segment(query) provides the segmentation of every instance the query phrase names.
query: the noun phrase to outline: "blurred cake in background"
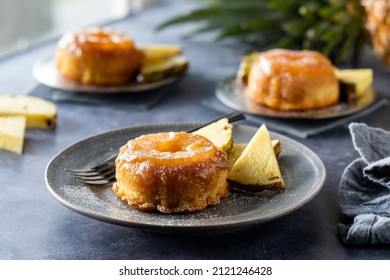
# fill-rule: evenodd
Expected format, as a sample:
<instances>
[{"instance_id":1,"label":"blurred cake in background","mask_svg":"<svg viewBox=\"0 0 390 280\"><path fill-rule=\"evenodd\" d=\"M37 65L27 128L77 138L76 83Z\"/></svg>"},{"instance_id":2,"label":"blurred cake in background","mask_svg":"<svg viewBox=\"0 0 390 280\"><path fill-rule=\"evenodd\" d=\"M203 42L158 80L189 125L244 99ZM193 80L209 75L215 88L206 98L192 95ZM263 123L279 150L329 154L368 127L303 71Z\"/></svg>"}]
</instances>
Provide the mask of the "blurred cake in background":
<instances>
[{"instance_id":1,"label":"blurred cake in background","mask_svg":"<svg viewBox=\"0 0 390 280\"><path fill-rule=\"evenodd\" d=\"M133 39L121 32L116 30L100 28L87 28L66 32L58 42L55 63L58 70L61 74L71 79L78 81L83 84L113 85L125 83L135 78L139 72L142 58L141 52L137 49Z\"/></svg>"}]
</instances>

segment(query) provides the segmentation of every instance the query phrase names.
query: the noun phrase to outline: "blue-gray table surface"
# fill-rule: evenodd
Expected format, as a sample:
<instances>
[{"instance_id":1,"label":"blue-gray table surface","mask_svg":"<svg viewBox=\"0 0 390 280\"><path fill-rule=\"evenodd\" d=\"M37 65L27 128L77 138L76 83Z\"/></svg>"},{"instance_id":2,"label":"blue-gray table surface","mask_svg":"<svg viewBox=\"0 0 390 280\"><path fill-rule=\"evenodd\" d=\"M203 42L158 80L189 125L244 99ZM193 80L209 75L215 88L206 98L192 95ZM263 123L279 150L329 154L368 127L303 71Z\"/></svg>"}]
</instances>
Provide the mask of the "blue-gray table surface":
<instances>
[{"instance_id":1,"label":"blue-gray table surface","mask_svg":"<svg viewBox=\"0 0 390 280\"><path fill-rule=\"evenodd\" d=\"M146 233L102 222L76 213L58 203L46 188L44 174L46 166L52 157L68 146L88 136L118 128L142 124L184 121L205 121L216 117L220 114L204 106L201 101L212 96L219 81L236 73L239 58L245 51L243 47L233 43L215 43L204 38L185 42L181 36L191 27L181 26L156 33L153 28L163 20L189 9L191 4L181 2L174 4L162 4L110 24L130 34L140 43L177 43L182 45L185 53L191 61L191 67L183 79L165 95L161 101L150 109L134 108L125 103L104 105L58 102L58 127L54 130L31 130L27 131L23 155L19 155L0 150L0 259L386 259L390 258L390 250L388 246L350 247L343 245L337 234L337 225L342 219L339 206L339 182L344 168L358 156L353 148L347 124L305 139L290 136L312 149L324 162L328 175L323 189L312 201L289 215L235 232L211 236L175 236ZM56 39L0 61L0 94L27 94L38 85L31 72L34 62L55 52ZM381 97L390 98L390 74L379 60L367 51L362 62L362 67L372 67L375 74L374 85ZM386 106L358 120L369 125L390 130L390 106Z\"/></svg>"}]
</instances>

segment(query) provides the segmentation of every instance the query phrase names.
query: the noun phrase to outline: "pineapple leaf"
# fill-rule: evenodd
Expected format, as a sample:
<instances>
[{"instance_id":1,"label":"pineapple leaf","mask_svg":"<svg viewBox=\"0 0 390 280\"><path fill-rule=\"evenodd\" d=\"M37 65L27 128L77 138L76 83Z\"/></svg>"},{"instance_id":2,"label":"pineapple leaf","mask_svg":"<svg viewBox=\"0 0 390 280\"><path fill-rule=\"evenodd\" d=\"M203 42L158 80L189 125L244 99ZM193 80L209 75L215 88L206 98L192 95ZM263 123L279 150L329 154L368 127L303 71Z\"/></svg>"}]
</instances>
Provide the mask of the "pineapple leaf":
<instances>
[{"instance_id":1,"label":"pineapple leaf","mask_svg":"<svg viewBox=\"0 0 390 280\"><path fill-rule=\"evenodd\" d=\"M271 9L280 11L286 14L293 13L291 12L295 13L298 11L299 7L302 3L299 3L303 1L299 0L272 0L270 1L266 1Z\"/></svg>"},{"instance_id":2,"label":"pineapple leaf","mask_svg":"<svg viewBox=\"0 0 390 280\"><path fill-rule=\"evenodd\" d=\"M220 30L220 27L219 27L208 25L209 26L204 26L196 29L190 33L185 35L184 38L184 39L188 40L194 37L203 33L208 33L213 31L217 31Z\"/></svg>"},{"instance_id":3,"label":"pineapple leaf","mask_svg":"<svg viewBox=\"0 0 390 280\"><path fill-rule=\"evenodd\" d=\"M200 8L196 9L191 12L181 16L178 16L164 22L157 26L157 31L173 25L198 21L202 21L212 19L212 18L224 16L228 21L235 20L238 18L267 17L269 14L269 12L274 13L274 11L269 11L269 9L261 2L250 0L236 2L238 1L228 1L222 4L222 1L211 1L217 3L221 2L219 5L215 4L205 8Z\"/></svg>"},{"instance_id":4,"label":"pineapple leaf","mask_svg":"<svg viewBox=\"0 0 390 280\"><path fill-rule=\"evenodd\" d=\"M293 19L282 24L282 29L289 35L294 37L298 37L304 35L306 30L309 28L310 24L311 23L302 19Z\"/></svg>"},{"instance_id":5,"label":"pineapple leaf","mask_svg":"<svg viewBox=\"0 0 390 280\"><path fill-rule=\"evenodd\" d=\"M344 62L352 54L355 60L362 51L362 47L367 40L363 31L364 10L361 5L360 0L243 0L239 1L233 0L195 0L203 4L189 13L172 18L162 23L155 28L159 31L172 26L182 24L195 23L201 25L194 25L194 30L184 38L189 38L204 33L215 32L215 41L232 38L257 48L272 47L299 49L306 48L321 51L333 61Z\"/></svg>"},{"instance_id":6,"label":"pineapple leaf","mask_svg":"<svg viewBox=\"0 0 390 280\"><path fill-rule=\"evenodd\" d=\"M277 48L291 49L298 45L297 40L297 39L290 37L282 37L282 38L278 40L272 44L272 47Z\"/></svg>"}]
</instances>

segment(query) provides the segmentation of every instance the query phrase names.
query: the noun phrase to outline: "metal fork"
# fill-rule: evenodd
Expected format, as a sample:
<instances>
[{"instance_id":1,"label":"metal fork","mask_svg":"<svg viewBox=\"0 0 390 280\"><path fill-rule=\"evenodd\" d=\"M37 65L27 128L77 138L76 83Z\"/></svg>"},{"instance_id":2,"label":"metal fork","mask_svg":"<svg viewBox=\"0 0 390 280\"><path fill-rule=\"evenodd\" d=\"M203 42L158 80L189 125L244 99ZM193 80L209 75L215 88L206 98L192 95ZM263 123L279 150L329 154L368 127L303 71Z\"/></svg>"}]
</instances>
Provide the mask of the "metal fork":
<instances>
[{"instance_id":1,"label":"metal fork","mask_svg":"<svg viewBox=\"0 0 390 280\"><path fill-rule=\"evenodd\" d=\"M118 154L119 153L114 153L106 159L98 164L94 166L83 169L65 169L70 175L80 182L89 185L93 186L106 187L111 186L115 179L115 160ZM223 118L227 118L231 124L245 119L245 117L242 113L238 112L233 112L231 113L225 114L204 124L194 127L186 132L190 133L199 129L219 120Z\"/></svg>"}]
</instances>

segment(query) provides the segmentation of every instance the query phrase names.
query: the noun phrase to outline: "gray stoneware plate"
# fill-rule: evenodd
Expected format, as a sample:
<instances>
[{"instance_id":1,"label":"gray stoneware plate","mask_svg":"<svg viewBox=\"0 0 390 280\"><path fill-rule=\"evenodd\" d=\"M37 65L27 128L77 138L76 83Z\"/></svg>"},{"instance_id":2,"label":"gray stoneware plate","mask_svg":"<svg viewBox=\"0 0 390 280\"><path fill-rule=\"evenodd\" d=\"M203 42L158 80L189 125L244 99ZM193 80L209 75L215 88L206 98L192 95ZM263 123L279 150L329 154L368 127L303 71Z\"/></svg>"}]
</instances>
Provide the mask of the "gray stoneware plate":
<instances>
[{"instance_id":1,"label":"gray stoneware plate","mask_svg":"<svg viewBox=\"0 0 390 280\"><path fill-rule=\"evenodd\" d=\"M143 212L132 208L115 196L110 188L99 188L86 186L80 183L67 174L64 168L84 168L95 164L106 158L129 140L144 134L167 131L184 131L200 123L174 123L170 124L149 125L132 127L111 131L87 138L70 146L58 154L48 163L45 175L48 189L61 204L83 215L106 222L125 226L145 231L167 234L213 234L237 230L247 226L272 220L288 214L304 205L317 195L324 183L326 176L326 170L320 158L312 151L305 146L285 136L271 132L271 138L280 139L282 146L282 152L279 159L279 163L286 186L285 191L273 192L268 192L261 195L256 195L237 192L233 192L218 205L209 207L197 213L181 214L164 214L157 212ZM233 132L235 143L247 143L258 129L253 127L236 125Z\"/></svg>"},{"instance_id":2,"label":"gray stoneware plate","mask_svg":"<svg viewBox=\"0 0 390 280\"><path fill-rule=\"evenodd\" d=\"M160 88L172 84L177 81L180 77L171 77L158 82L148 83L143 84L135 82L123 84L116 86L107 86L85 85L62 76L57 70L54 63L54 56L52 55L38 61L34 64L32 72L36 80L45 85L56 89L68 91L79 92L94 94L117 93L132 93L146 91Z\"/></svg>"},{"instance_id":3,"label":"gray stoneware plate","mask_svg":"<svg viewBox=\"0 0 390 280\"><path fill-rule=\"evenodd\" d=\"M376 101L376 92L371 88L362 97L351 103L340 102L338 104L321 109L298 111L281 111L259 105L251 100L245 93L245 89L243 85L237 82L235 77L230 77L219 84L216 91L216 97L226 106L235 110L246 113L269 117L280 118L312 119L328 119L342 117L356 113L368 107Z\"/></svg>"}]
</instances>

